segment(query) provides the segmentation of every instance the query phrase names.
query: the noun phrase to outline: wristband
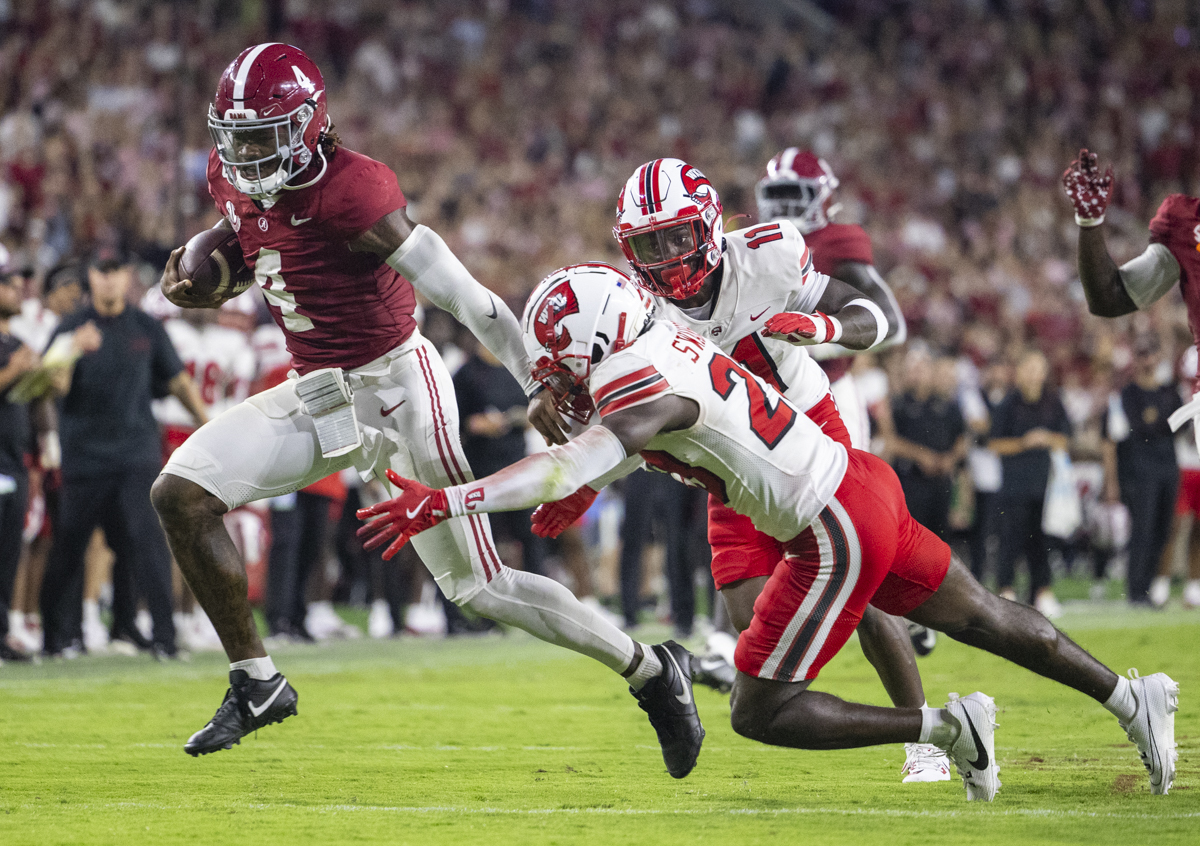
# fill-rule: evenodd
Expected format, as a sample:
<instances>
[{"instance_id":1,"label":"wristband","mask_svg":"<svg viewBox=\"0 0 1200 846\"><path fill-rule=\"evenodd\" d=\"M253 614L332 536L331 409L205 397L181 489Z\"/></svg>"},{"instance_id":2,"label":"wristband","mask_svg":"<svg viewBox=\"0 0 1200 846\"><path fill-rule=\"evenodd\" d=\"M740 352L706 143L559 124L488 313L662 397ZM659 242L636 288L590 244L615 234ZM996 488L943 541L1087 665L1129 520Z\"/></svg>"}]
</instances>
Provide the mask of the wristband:
<instances>
[{"instance_id":1,"label":"wristband","mask_svg":"<svg viewBox=\"0 0 1200 846\"><path fill-rule=\"evenodd\" d=\"M1077 213L1075 213L1075 220L1078 226L1082 228L1092 228L1098 226L1103 223L1105 218L1103 214L1095 218L1086 218L1082 217Z\"/></svg>"}]
</instances>

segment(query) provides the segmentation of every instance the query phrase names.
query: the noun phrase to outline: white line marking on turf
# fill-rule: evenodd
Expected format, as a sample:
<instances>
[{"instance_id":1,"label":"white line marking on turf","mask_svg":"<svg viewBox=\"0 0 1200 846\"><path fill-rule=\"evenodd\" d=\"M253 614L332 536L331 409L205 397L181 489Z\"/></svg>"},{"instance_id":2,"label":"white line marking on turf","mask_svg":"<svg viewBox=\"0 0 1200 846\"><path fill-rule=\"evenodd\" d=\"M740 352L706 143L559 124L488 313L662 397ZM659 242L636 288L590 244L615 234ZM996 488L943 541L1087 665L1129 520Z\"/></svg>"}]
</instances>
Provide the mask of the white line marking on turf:
<instances>
[{"instance_id":1,"label":"white line marking on turf","mask_svg":"<svg viewBox=\"0 0 1200 846\"><path fill-rule=\"evenodd\" d=\"M1079 819L1177 820L1200 818L1200 812L1158 814L1099 812L1047 809L1000 809L975 807L968 811L945 811L888 809L786 808L773 809L751 808L697 809L579 808L559 808L525 809L485 807L429 806L330 805L314 806L285 803L230 803L228 807L262 811L267 810L306 811L320 814L346 812L366 812L400 814L447 814L507 816L545 816L558 814L612 816L815 816L871 816L913 818L949 818L986 816ZM158 803L119 802L93 806L86 803L75 807L85 808L94 807L167 811L192 810L195 806ZM21 807L32 809L39 807L27 803Z\"/></svg>"}]
</instances>

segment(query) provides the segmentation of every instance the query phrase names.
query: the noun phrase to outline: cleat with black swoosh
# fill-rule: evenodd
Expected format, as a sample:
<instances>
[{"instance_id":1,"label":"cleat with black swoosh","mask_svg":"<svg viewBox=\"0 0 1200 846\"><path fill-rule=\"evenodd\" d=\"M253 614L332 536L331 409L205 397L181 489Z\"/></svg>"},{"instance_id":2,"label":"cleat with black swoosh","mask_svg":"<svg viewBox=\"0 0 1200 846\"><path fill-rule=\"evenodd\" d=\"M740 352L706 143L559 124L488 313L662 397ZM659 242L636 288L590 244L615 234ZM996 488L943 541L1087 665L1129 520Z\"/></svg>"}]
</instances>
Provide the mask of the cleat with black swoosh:
<instances>
[{"instance_id":1,"label":"cleat with black swoosh","mask_svg":"<svg viewBox=\"0 0 1200 846\"><path fill-rule=\"evenodd\" d=\"M692 654L673 640L652 646L663 667L662 673L649 681L638 691L630 690L638 701L640 708L646 712L657 734L666 767L672 777L680 779L688 775L694 767L700 751L705 732L698 715L692 688Z\"/></svg>"},{"instance_id":2,"label":"cleat with black swoosh","mask_svg":"<svg viewBox=\"0 0 1200 846\"><path fill-rule=\"evenodd\" d=\"M1137 710L1128 722L1119 722L1129 739L1136 744L1141 759L1149 774L1151 794L1164 795L1168 793L1174 780L1178 754L1174 734L1175 713L1178 709L1179 684L1162 672L1143 677L1134 669L1130 669L1129 674Z\"/></svg>"},{"instance_id":3,"label":"cleat with black swoosh","mask_svg":"<svg viewBox=\"0 0 1200 846\"><path fill-rule=\"evenodd\" d=\"M244 736L260 728L297 714L298 695L282 674L276 673L270 680L253 680L244 670L231 670L230 675L230 687L221 705L210 722L189 738L183 749L192 757L232 748Z\"/></svg>"},{"instance_id":4,"label":"cleat with black swoosh","mask_svg":"<svg viewBox=\"0 0 1200 846\"><path fill-rule=\"evenodd\" d=\"M994 744L996 707L993 699L979 691L961 699L953 692L945 708L960 724L961 730L959 736L946 751L961 776L967 792L967 801L992 801L1001 787L998 764L995 758Z\"/></svg>"}]
</instances>

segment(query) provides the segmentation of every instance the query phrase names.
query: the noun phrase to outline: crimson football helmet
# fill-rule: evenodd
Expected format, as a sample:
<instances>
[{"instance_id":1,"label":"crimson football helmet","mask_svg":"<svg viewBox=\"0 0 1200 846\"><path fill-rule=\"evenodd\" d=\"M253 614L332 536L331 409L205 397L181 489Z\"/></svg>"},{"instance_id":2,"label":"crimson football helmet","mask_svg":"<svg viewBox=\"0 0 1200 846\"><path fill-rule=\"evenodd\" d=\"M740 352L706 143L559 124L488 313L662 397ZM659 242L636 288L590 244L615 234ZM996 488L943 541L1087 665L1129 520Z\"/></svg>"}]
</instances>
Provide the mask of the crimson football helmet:
<instances>
[{"instance_id":1,"label":"crimson football helmet","mask_svg":"<svg viewBox=\"0 0 1200 846\"><path fill-rule=\"evenodd\" d=\"M246 49L223 71L208 117L208 125L227 180L239 191L256 199L265 199L284 189L299 189L313 184L323 176L327 165L319 142L329 123L324 82L318 67L300 49L283 43L264 43ZM297 186L290 182L308 167L315 155L321 158L321 171L312 179Z\"/></svg>"},{"instance_id":2,"label":"crimson football helmet","mask_svg":"<svg viewBox=\"0 0 1200 846\"><path fill-rule=\"evenodd\" d=\"M532 375L552 393L561 412L586 425L595 410L587 385L592 369L608 356L633 342L653 319L655 302L622 272L608 265L599 263L568 266L551 273L535 288L527 302L522 320L525 349L533 366Z\"/></svg>"},{"instance_id":3,"label":"crimson football helmet","mask_svg":"<svg viewBox=\"0 0 1200 846\"><path fill-rule=\"evenodd\" d=\"M651 293L674 300L686 299L698 293L705 279L720 263L724 238L721 200L715 189L700 170L678 159L665 158L652 161L638 168L626 183L618 199L617 220L614 232L639 284Z\"/></svg>"},{"instance_id":4,"label":"crimson football helmet","mask_svg":"<svg viewBox=\"0 0 1200 846\"><path fill-rule=\"evenodd\" d=\"M760 222L788 218L802 234L809 234L828 225L830 216L837 210L829 204L839 182L826 161L809 152L791 146L775 156L767 163L766 174L756 185L755 192Z\"/></svg>"}]
</instances>

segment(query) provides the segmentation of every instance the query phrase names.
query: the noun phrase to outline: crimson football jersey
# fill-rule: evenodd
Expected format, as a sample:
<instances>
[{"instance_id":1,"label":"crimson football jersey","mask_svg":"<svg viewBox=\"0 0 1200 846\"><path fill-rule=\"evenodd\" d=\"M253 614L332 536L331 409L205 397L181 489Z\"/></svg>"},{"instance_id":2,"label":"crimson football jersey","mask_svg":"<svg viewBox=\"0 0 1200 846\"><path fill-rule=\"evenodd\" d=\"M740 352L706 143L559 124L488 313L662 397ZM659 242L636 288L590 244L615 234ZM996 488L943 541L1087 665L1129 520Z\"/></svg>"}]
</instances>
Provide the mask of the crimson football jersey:
<instances>
[{"instance_id":1,"label":"crimson football jersey","mask_svg":"<svg viewBox=\"0 0 1200 846\"><path fill-rule=\"evenodd\" d=\"M281 190L268 210L234 188L226 179L215 150L209 154L208 187L216 205L236 231L247 263L253 270L275 321L284 331L295 367L301 374L324 367L355 368L380 357L406 340L415 328L415 294L409 282L373 253L351 251L347 244L390 213L407 205L394 174L386 165L340 146L329 159L327 173L313 186L294 191Z\"/></svg>"},{"instance_id":2,"label":"crimson football jersey","mask_svg":"<svg viewBox=\"0 0 1200 846\"><path fill-rule=\"evenodd\" d=\"M834 269L842 262L856 262L873 266L873 255L870 238L859 225L831 223L806 235L806 241L813 252L814 265L818 272L835 277ZM852 356L839 356L834 358L818 359L818 363L825 372L831 384L844 376L852 364Z\"/></svg>"},{"instance_id":3,"label":"crimson football jersey","mask_svg":"<svg viewBox=\"0 0 1200 846\"><path fill-rule=\"evenodd\" d=\"M1189 326L1195 340L1200 341L1200 198L1179 194L1171 194L1165 198L1149 225L1152 243L1160 243L1168 249L1179 264L1181 292L1187 308Z\"/></svg>"}]
</instances>

